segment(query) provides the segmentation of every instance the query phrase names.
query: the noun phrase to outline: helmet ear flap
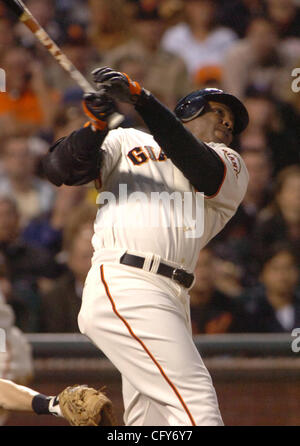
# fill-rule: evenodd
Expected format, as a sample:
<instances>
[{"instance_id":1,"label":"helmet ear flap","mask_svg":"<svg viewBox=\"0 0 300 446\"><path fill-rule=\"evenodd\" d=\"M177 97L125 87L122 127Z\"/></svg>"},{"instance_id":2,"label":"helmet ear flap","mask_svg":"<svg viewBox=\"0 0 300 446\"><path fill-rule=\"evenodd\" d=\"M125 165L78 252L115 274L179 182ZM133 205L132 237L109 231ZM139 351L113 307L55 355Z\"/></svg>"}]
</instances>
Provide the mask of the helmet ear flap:
<instances>
[{"instance_id":1,"label":"helmet ear flap","mask_svg":"<svg viewBox=\"0 0 300 446\"><path fill-rule=\"evenodd\" d=\"M198 117L205 112L205 111L207 107L207 102L204 97L202 98L198 98L193 100L193 98L188 100L184 100L180 103L179 103L175 109L175 113L178 118L183 122L187 122L192 120Z\"/></svg>"}]
</instances>

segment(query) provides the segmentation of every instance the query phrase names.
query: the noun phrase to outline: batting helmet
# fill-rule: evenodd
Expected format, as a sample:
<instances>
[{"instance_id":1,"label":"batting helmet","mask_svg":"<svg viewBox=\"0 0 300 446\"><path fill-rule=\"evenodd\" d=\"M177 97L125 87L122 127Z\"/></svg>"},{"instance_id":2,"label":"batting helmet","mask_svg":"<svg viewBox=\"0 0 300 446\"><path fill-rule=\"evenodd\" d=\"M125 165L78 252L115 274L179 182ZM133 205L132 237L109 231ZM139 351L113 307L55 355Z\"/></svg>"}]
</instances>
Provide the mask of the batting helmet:
<instances>
[{"instance_id":1,"label":"batting helmet","mask_svg":"<svg viewBox=\"0 0 300 446\"><path fill-rule=\"evenodd\" d=\"M198 117L204 112L209 101L213 101L227 105L231 110L234 116L234 128L233 133L238 134L245 130L249 122L249 116L247 110L240 100L234 96L216 88L207 88L195 91L182 98L177 104L175 108L175 115L183 122L188 122Z\"/></svg>"}]
</instances>

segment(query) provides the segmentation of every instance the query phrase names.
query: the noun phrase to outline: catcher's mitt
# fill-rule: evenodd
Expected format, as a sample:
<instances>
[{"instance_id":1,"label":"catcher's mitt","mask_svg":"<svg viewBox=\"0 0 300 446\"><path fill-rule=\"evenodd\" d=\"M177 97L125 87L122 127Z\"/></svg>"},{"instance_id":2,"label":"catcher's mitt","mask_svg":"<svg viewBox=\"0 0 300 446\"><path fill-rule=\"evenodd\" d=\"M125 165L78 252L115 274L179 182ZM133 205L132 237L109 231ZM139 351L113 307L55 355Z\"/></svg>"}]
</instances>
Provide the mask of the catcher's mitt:
<instances>
[{"instance_id":1,"label":"catcher's mitt","mask_svg":"<svg viewBox=\"0 0 300 446\"><path fill-rule=\"evenodd\" d=\"M62 414L72 426L116 426L117 422L112 407L112 403L101 390L94 389L85 385L77 385L68 387L59 394L59 403Z\"/></svg>"}]
</instances>

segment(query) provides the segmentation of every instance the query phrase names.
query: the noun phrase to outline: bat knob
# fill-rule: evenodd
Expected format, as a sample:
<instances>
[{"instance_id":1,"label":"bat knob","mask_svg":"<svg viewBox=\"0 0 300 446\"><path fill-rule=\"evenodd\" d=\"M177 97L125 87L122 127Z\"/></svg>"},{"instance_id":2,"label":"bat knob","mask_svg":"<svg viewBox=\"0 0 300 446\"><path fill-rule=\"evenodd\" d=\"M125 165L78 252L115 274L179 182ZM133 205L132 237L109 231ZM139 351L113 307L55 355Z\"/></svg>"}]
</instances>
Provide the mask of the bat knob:
<instances>
[{"instance_id":1,"label":"bat knob","mask_svg":"<svg viewBox=\"0 0 300 446\"><path fill-rule=\"evenodd\" d=\"M111 114L108 119L108 125L109 129L114 129L118 127L124 120L124 116L116 112L112 114Z\"/></svg>"}]
</instances>

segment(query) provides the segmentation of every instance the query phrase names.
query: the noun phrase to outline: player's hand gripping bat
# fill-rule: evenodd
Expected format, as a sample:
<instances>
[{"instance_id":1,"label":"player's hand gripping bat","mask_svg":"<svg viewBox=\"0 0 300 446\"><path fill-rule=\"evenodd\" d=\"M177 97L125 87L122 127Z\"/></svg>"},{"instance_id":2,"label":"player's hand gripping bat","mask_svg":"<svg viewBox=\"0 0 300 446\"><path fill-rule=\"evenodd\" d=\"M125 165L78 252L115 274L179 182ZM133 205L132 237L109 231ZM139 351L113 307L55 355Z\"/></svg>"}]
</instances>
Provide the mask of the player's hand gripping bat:
<instances>
[{"instance_id":1,"label":"player's hand gripping bat","mask_svg":"<svg viewBox=\"0 0 300 446\"><path fill-rule=\"evenodd\" d=\"M41 43L70 75L73 79L82 89L86 93L96 92L87 80L77 69L51 38L45 30L44 30L21 0L3 0L7 7L13 11L19 19L37 38ZM115 111L108 119L108 127L111 129L116 128L123 121L124 117Z\"/></svg>"}]
</instances>

